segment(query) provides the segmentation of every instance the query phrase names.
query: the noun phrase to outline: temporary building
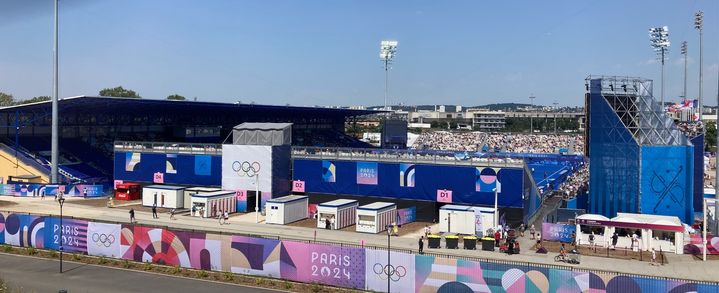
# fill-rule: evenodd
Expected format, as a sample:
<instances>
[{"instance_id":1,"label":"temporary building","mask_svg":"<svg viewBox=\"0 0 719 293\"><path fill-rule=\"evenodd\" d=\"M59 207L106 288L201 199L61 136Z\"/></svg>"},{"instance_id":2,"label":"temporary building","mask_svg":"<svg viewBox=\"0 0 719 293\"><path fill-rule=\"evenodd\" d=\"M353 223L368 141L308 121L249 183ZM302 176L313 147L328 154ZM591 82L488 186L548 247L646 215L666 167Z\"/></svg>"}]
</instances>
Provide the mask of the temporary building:
<instances>
[{"instance_id":1,"label":"temporary building","mask_svg":"<svg viewBox=\"0 0 719 293\"><path fill-rule=\"evenodd\" d=\"M357 208L356 229L357 232L374 233L378 233L387 229L387 226L395 222L397 214L397 208L396 204L388 202L377 202L366 205L360 206Z\"/></svg>"},{"instance_id":2,"label":"temporary building","mask_svg":"<svg viewBox=\"0 0 719 293\"><path fill-rule=\"evenodd\" d=\"M215 192L199 193L193 194L191 197L191 215L208 218L209 217L215 217L220 216L222 212L234 213L236 210L235 191L213 191Z\"/></svg>"},{"instance_id":3,"label":"temporary building","mask_svg":"<svg viewBox=\"0 0 719 293\"><path fill-rule=\"evenodd\" d=\"M475 208L470 206L452 205L443 205L439 211L439 232L444 233L452 233L470 235L476 235L476 215Z\"/></svg>"},{"instance_id":4,"label":"temporary building","mask_svg":"<svg viewBox=\"0 0 719 293\"><path fill-rule=\"evenodd\" d=\"M616 217L609 219L601 215L591 214L583 214L575 218L576 230L579 234L580 243L588 243L580 229L582 225L586 226L603 227L604 232L601 241L596 241L601 245L608 248L612 234L619 231L616 229L624 229L635 232L640 232L640 239L636 246L631 246L645 251L653 249L664 251L673 251L677 254L683 254L685 228L680 219L675 216L669 216L645 214L623 213L617 213ZM660 238L653 238L654 234L672 234L673 241L667 241Z\"/></svg>"},{"instance_id":5,"label":"temporary building","mask_svg":"<svg viewBox=\"0 0 719 293\"><path fill-rule=\"evenodd\" d=\"M222 190L220 188L208 187L191 187L185 189L183 199L183 208L191 208L191 197L193 194L220 191Z\"/></svg>"},{"instance_id":6,"label":"temporary building","mask_svg":"<svg viewBox=\"0 0 719 293\"><path fill-rule=\"evenodd\" d=\"M136 200L141 198L141 191L142 189L139 183L122 183L117 185L115 191L115 198L119 200Z\"/></svg>"},{"instance_id":7,"label":"temporary building","mask_svg":"<svg viewBox=\"0 0 719 293\"><path fill-rule=\"evenodd\" d=\"M495 209L486 207L471 207L471 210L473 210L475 217L474 225L475 229L476 235L481 237L485 235L486 230L492 228L494 224Z\"/></svg>"},{"instance_id":8,"label":"temporary building","mask_svg":"<svg viewBox=\"0 0 719 293\"><path fill-rule=\"evenodd\" d=\"M183 204L184 187L167 185L151 185L143 187L143 191L142 200L143 206L155 206L165 208L181 208Z\"/></svg>"},{"instance_id":9,"label":"temporary building","mask_svg":"<svg viewBox=\"0 0 719 293\"><path fill-rule=\"evenodd\" d=\"M357 200L341 199L330 201L331 202L322 203L317 206L318 217L317 226L319 228L326 228L326 221L330 221L330 225L331 229L340 229L354 224L356 219L356 211L358 204Z\"/></svg>"},{"instance_id":10,"label":"temporary building","mask_svg":"<svg viewBox=\"0 0 719 293\"><path fill-rule=\"evenodd\" d=\"M298 221L307 218L308 212L308 205L309 201L307 196L294 195L287 196L271 199L266 202L266 223L271 224L279 224L283 225Z\"/></svg>"}]
</instances>

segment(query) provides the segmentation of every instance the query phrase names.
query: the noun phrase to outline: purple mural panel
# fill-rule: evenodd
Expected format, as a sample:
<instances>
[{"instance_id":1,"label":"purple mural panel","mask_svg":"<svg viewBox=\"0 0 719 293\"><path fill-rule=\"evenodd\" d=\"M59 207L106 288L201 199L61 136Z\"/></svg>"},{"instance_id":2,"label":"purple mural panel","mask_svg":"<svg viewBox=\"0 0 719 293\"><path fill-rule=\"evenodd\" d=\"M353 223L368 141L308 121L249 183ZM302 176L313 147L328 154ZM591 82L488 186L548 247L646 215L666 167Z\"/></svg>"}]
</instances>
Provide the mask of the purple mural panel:
<instances>
[{"instance_id":1,"label":"purple mural panel","mask_svg":"<svg viewBox=\"0 0 719 293\"><path fill-rule=\"evenodd\" d=\"M280 269L282 278L303 282L316 282L329 285L360 289L365 287L365 260L364 249L360 248L352 248L324 245L302 243L290 241L282 241L282 248L280 256L281 265Z\"/></svg>"}]
</instances>

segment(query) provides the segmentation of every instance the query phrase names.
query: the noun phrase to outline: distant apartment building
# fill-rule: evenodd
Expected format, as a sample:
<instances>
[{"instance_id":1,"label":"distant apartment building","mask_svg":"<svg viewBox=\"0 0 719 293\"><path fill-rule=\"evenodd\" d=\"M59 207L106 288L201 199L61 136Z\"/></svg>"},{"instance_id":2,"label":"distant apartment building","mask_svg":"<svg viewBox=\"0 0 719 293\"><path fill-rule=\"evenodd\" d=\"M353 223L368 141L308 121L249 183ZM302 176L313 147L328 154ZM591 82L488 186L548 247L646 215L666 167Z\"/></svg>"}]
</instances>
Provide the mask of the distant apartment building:
<instances>
[{"instance_id":1,"label":"distant apartment building","mask_svg":"<svg viewBox=\"0 0 719 293\"><path fill-rule=\"evenodd\" d=\"M501 111L493 111L478 109L471 109L466 112L466 116L472 118L472 128L476 130L488 132L499 131L505 128L506 124L506 116L505 112Z\"/></svg>"}]
</instances>

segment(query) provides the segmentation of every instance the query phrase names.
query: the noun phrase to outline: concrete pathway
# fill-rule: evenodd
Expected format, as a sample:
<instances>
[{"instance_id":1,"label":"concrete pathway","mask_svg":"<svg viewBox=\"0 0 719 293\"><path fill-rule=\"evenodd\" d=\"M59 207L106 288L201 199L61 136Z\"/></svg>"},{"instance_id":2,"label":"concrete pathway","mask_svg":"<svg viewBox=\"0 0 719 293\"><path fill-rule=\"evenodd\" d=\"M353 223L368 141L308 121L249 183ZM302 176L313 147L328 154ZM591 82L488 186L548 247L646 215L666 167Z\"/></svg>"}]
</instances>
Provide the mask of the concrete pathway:
<instances>
[{"instance_id":1,"label":"concrete pathway","mask_svg":"<svg viewBox=\"0 0 719 293\"><path fill-rule=\"evenodd\" d=\"M370 234L299 227L254 223L254 214L237 215L230 218L230 225L220 225L216 219L203 219L181 215L176 216L177 220L169 220L169 214L160 214L160 219L153 219L150 212L135 212L139 224L155 225L183 229L192 229L210 232L217 231L230 233L262 235L286 239L311 240L361 245L385 248L387 244L387 233ZM599 257L583 256L582 263L573 267L586 269L705 281L719 281L719 260L703 262L696 260L691 255L671 255L668 266L652 266L646 262ZM554 254L541 255L529 250L532 244L528 234L521 240L522 254L509 256L502 253L477 250L449 249L427 249L425 244L425 252L464 257L472 257L491 260L524 262L540 264L563 265L553 261ZM101 207L97 208L79 204L80 198L70 198L65 203L63 211L64 215L112 222L129 223L129 215L127 209ZM0 200L16 202L16 205L0 207L0 211L9 211L59 215L59 205L50 198L46 199L2 196ZM393 249L417 251L419 231L405 236L392 237L391 244Z\"/></svg>"}]
</instances>

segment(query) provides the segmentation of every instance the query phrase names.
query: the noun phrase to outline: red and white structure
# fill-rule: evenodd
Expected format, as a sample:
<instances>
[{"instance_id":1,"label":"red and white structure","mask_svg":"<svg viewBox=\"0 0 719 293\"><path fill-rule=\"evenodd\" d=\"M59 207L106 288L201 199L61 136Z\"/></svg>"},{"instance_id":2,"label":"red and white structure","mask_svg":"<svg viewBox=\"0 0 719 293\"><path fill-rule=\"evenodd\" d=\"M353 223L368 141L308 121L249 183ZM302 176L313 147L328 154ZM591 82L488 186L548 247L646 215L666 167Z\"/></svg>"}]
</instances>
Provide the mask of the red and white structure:
<instances>
[{"instance_id":1,"label":"red and white structure","mask_svg":"<svg viewBox=\"0 0 719 293\"><path fill-rule=\"evenodd\" d=\"M357 216L356 221L356 232L373 233L379 233L386 230L388 225L395 223L397 215L397 208L396 204L388 202L376 202L367 205L359 206L356 212Z\"/></svg>"},{"instance_id":2,"label":"red and white structure","mask_svg":"<svg viewBox=\"0 0 719 293\"><path fill-rule=\"evenodd\" d=\"M355 224L358 203L356 200L342 199L338 199L330 202L322 203L317 206L318 215L317 222L317 228L326 228L326 222L329 221L331 229L336 230Z\"/></svg>"},{"instance_id":3,"label":"red and white structure","mask_svg":"<svg viewBox=\"0 0 719 293\"><path fill-rule=\"evenodd\" d=\"M236 213L236 208L235 191L214 191L216 192L198 193L191 196L191 216L199 216L207 218L216 217L221 215L221 212Z\"/></svg>"},{"instance_id":4,"label":"red and white structure","mask_svg":"<svg viewBox=\"0 0 719 293\"><path fill-rule=\"evenodd\" d=\"M199 187L189 187L184 190L183 205L184 208L191 208L191 196L195 194L202 193L206 193L210 192L221 191L221 189L220 188L210 187L203 187L197 186Z\"/></svg>"}]
</instances>

